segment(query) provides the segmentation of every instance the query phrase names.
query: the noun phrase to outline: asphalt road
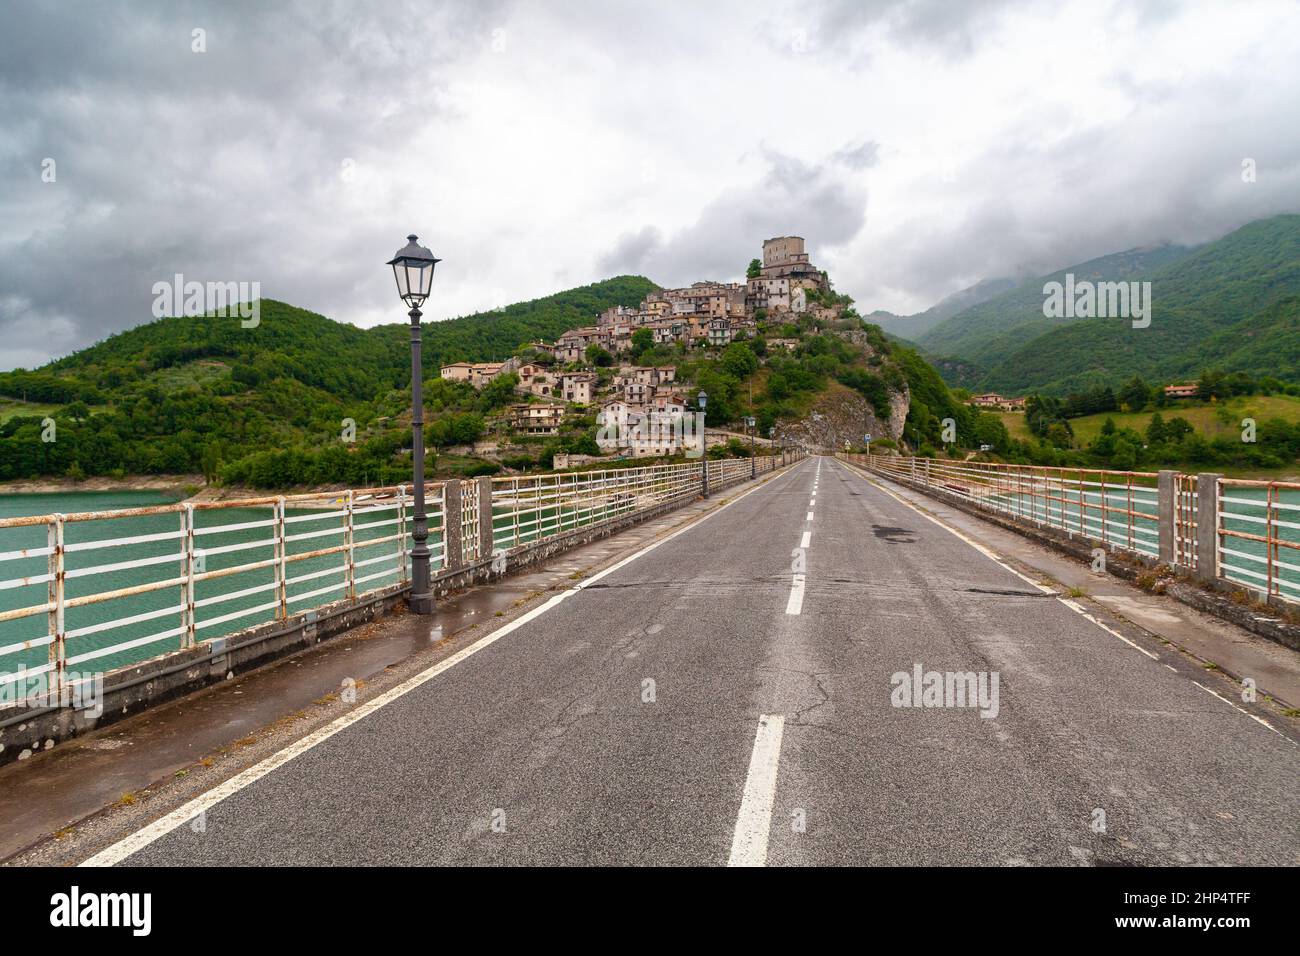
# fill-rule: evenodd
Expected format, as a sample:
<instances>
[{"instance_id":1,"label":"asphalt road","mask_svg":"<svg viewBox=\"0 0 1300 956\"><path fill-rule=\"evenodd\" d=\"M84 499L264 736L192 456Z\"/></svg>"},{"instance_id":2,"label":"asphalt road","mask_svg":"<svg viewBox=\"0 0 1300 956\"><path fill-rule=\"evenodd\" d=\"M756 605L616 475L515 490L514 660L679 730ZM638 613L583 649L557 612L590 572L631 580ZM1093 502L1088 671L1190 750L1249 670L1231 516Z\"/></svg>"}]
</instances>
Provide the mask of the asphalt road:
<instances>
[{"instance_id":1,"label":"asphalt road","mask_svg":"<svg viewBox=\"0 0 1300 956\"><path fill-rule=\"evenodd\" d=\"M1225 689L1153 642L1131 645L842 465L826 458L808 460L527 619L499 638L272 769L209 799L200 824L160 825L98 861L148 864L1048 864L1205 863L1292 864L1300 863L1300 746L1209 691ZM893 674L917 668L926 671L982 674L999 693L984 706L899 706Z\"/></svg>"}]
</instances>

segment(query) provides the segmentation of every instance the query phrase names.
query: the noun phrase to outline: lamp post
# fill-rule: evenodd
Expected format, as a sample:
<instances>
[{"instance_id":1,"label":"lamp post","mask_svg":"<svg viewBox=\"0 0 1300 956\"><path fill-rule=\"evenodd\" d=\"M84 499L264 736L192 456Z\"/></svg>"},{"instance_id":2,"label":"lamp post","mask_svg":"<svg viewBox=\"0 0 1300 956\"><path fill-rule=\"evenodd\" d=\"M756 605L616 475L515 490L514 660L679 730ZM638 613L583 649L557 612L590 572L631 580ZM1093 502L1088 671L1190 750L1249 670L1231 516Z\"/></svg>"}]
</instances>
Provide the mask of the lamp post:
<instances>
[{"instance_id":1,"label":"lamp post","mask_svg":"<svg viewBox=\"0 0 1300 956\"><path fill-rule=\"evenodd\" d=\"M756 426L756 419L750 415L745 418L745 424L749 434L751 458L751 479L756 478L755 438Z\"/></svg>"},{"instance_id":2,"label":"lamp post","mask_svg":"<svg viewBox=\"0 0 1300 956\"><path fill-rule=\"evenodd\" d=\"M705 499L709 498L708 481L708 464L707 443L706 422L707 394L702 388L696 397L700 415L701 451L702 465L702 494Z\"/></svg>"},{"instance_id":3,"label":"lamp post","mask_svg":"<svg viewBox=\"0 0 1300 956\"><path fill-rule=\"evenodd\" d=\"M409 235L407 244L388 263L393 269L400 297L409 308L412 375L412 442L414 494L413 541L409 606L412 613L426 615L433 613L427 519L425 504L422 378L420 307L429 296L435 267L440 260L434 257L428 248L418 245L416 235Z\"/></svg>"}]
</instances>

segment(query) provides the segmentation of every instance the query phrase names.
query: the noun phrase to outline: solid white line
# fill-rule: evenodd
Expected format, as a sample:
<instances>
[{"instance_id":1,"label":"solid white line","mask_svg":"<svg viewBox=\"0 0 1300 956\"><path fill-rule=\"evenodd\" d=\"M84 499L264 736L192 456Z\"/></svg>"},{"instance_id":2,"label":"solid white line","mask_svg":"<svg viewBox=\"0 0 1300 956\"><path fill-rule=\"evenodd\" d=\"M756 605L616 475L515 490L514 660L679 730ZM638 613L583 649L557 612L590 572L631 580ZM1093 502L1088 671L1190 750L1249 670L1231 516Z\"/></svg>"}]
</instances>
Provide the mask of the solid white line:
<instances>
[{"instance_id":1,"label":"solid white line","mask_svg":"<svg viewBox=\"0 0 1300 956\"><path fill-rule=\"evenodd\" d=\"M1151 653L1123 635L1108 626L1089 613L1080 605L1074 601L1058 597L1058 601L1130 646L1154 660L1159 660L1158 655Z\"/></svg>"},{"instance_id":2,"label":"solid white line","mask_svg":"<svg viewBox=\"0 0 1300 956\"><path fill-rule=\"evenodd\" d=\"M1268 729L1281 736L1290 741L1288 737L1268 722L1244 709L1232 701L1213 690L1195 681L1191 681L1197 686L1208 693L1209 693Z\"/></svg>"},{"instance_id":3,"label":"solid white line","mask_svg":"<svg viewBox=\"0 0 1300 956\"><path fill-rule=\"evenodd\" d=\"M805 575L801 574L793 574L791 591L788 600L786 610L786 615L800 615L805 588Z\"/></svg>"},{"instance_id":4,"label":"solid white line","mask_svg":"<svg viewBox=\"0 0 1300 956\"><path fill-rule=\"evenodd\" d=\"M806 549L810 546L811 536L811 531L805 531L802 535L800 548Z\"/></svg>"},{"instance_id":5,"label":"solid white line","mask_svg":"<svg viewBox=\"0 0 1300 956\"><path fill-rule=\"evenodd\" d=\"M1002 561L996 553L940 519L926 512L911 502L875 481L856 471L848 465L842 465L852 473L856 474L881 491L928 520L949 532L972 547L1007 571L1044 593L1055 594L1055 589L1033 580Z\"/></svg>"},{"instance_id":6,"label":"solid white line","mask_svg":"<svg viewBox=\"0 0 1300 956\"><path fill-rule=\"evenodd\" d=\"M587 579L552 597L543 604L405 681L188 802L87 859L80 866L113 866L317 745L426 683L442 673L542 615L586 587L694 528L735 504L764 485L756 485L714 510Z\"/></svg>"},{"instance_id":7,"label":"solid white line","mask_svg":"<svg viewBox=\"0 0 1300 956\"><path fill-rule=\"evenodd\" d=\"M764 866L766 862L768 840L775 795L784 722L783 715L761 715L759 722L741 804L736 823L728 866Z\"/></svg>"}]
</instances>

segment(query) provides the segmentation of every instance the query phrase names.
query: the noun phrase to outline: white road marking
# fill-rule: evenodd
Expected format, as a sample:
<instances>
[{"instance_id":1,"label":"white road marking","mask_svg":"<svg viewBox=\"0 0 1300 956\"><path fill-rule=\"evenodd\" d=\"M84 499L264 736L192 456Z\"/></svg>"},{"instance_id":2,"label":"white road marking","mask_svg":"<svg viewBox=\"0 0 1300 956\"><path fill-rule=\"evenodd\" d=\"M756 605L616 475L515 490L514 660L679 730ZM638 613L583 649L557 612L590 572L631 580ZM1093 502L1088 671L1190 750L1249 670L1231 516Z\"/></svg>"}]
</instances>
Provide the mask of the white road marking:
<instances>
[{"instance_id":1,"label":"white road marking","mask_svg":"<svg viewBox=\"0 0 1300 956\"><path fill-rule=\"evenodd\" d=\"M797 615L801 614L806 578L804 574L794 574L790 593L787 604L786 615Z\"/></svg>"},{"instance_id":2,"label":"white road marking","mask_svg":"<svg viewBox=\"0 0 1300 956\"><path fill-rule=\"evenodd\" d=\"M873 480L850 468L851 473L855 473L872 485L923 517L954 535L1009 572L1044 593L1052 594L1056 593L1054 589L1035 581L1003 562L996 553L945 522L921 509L911 502Z\"/></svg>"},{"instance_id":3,"label":"white road marking","mask_svg":"<svg viewBox=\"0 0 1300 956\"><path fill-rule=\"evenodd\" d=\"M870 483L896 500L949 531L987 556L1003 567L1047 593L1054 593L1053 589L1033 581L1006 565L989 550L939 519L923 511L905 499L895 494L890 490L858 473L862 477ZM1158 656L1149 652L1104 624L1088 613L1083 607L1072 601L1057 597L1060 602L1083 616L1095 624L1154 660L1159 660ZM1197 686L1218 698L1275 733L1293 743L1288 737L1268 722L1253 714L1209 688L1195 681L1191 681ZM1166 667L1177 672L1177 669L1166 663Z\"/></svg>"},{"instance_id":4,"label":"white road marking","mask_svg":"<svg viewBox=\"0 0 1300 956\"><path fill-rule=\"evenodd\" d=\"M728 866L765 866L767 857L767 848L776 788L783 731L784 719L783 715L761 715L759 722L740 809L736 823Z\"/></svg>"},{"instance_id":5,"label":"white road marking","mask_svg":"<svg viewBox=\"0 0 1300 956\"><path fill-rule=\"evenodd\" d=\"M806 520L808 521L812 521L814 516L812 511L807 512Z\"/></svg>"},{"instance_id":6,"label":"white road marking","mask_svg":"<svg viewBox=\"0 0 1300 956\"><path fill-rule=\"evenodd\" d=\"M1196 686L1209 693L1268 729L1290 741L1288 737L1268 722L1244 709L1232 701L1213 690L1195 681L1192 681Z\"/></svg>"},{"instance_id":7,"label":"white road marking","mask_svg":"<svg viewBox=\"0 0 1300 956\"><path fill-rule=\"evenodd\" d=\"M810 546L811 536L811 531L805 531L802 535L800 546L802 549L806 549Z\"/></svg>"},{"instance_id":8,"label":"white road marking","mask_svg":"<svg viewBox=\"0 0 1300 956\"><path fill-rule=\"evenodd\" d=\"M1154 660L1159 660L1158 655L1151 653L1123 635L1108 626L1089 613L1086 609L1074 601L1058 597L1058 601L1081 615L1085 618L1140 652Z\"/></svg>"},{"instance_id":9,"label":"white road marking","mask_svg":"<svg viewBox=\"0 0 1300 956\"><path fill-rule=\"evenodd\" d=\"M302 738L85 860L79 866L113 866L147 846L319 744L421 686L440 674L530 622L590 585L694 528L735 504L764 485L755 485L725 504L568 589L552 597L546 602L337 719Z\"/></svg>"}]
</instances>

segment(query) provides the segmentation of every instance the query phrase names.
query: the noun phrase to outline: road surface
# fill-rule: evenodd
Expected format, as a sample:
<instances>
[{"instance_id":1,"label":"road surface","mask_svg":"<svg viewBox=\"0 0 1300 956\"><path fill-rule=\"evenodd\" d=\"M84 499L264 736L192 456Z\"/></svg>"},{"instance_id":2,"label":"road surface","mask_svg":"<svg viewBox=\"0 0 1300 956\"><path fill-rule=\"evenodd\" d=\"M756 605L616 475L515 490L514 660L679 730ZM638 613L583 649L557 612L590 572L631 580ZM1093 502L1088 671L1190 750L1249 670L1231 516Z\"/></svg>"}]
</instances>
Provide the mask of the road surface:
<instances>
[{"instance_id":1,"label":"road surface","mask_svg":"<svg viewBox=\"0 0 1300 956\"><path fill-rule=\"evenodd\" d=\"M218 865L495 864L1295 864L1300 861L1300 746L1233 704L1230 685L1149 639L1109 631L1065 595L1043 588L837 461L814 457L755 488L695 524L540 607L274 759L100 854L94 863ZM985 705L895 706L917 671L984 676Z\"/></svg>"}]
</instances>

